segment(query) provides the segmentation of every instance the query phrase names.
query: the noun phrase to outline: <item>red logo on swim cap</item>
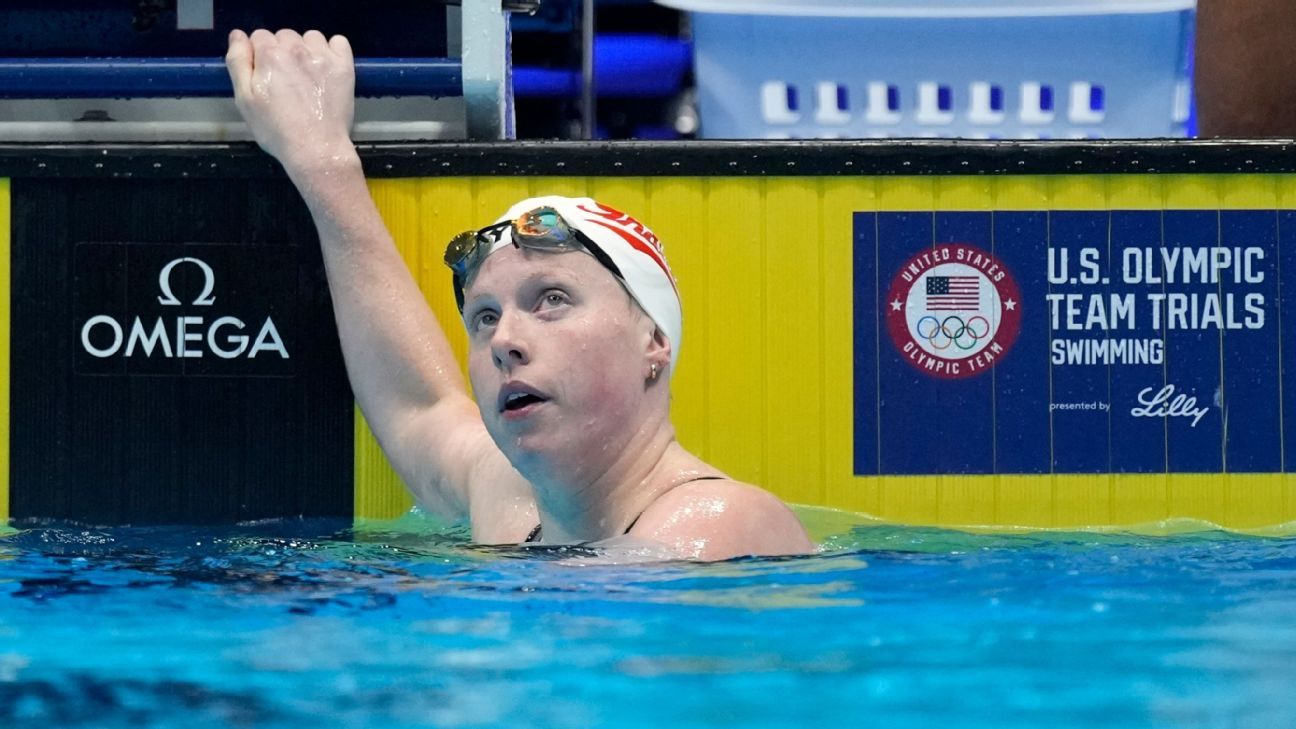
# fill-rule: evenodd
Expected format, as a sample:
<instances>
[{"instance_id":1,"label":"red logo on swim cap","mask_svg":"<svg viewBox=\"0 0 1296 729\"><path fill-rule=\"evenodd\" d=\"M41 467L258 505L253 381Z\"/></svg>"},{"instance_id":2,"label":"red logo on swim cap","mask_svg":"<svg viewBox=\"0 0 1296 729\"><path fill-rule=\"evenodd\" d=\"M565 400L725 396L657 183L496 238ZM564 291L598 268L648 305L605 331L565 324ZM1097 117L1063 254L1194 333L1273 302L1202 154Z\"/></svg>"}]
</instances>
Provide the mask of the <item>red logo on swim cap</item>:
<instances>
[{"instance_id":1,"label":"red logo on swim cap","mask_svg":"<svg viewBox=\"0 0 1296 729\"><path fill-rule=\"evenodd\" d=\"M631 216L608 206L595 202L596 209L593 210L583 206L577 206L579 210L598 217L595 219L588 219L588 221L610 230L618 235L633 248L649 256L662 270L673 285L676 280L665 260L662 243L650 229Z\"/></svg>"}]
</instances>

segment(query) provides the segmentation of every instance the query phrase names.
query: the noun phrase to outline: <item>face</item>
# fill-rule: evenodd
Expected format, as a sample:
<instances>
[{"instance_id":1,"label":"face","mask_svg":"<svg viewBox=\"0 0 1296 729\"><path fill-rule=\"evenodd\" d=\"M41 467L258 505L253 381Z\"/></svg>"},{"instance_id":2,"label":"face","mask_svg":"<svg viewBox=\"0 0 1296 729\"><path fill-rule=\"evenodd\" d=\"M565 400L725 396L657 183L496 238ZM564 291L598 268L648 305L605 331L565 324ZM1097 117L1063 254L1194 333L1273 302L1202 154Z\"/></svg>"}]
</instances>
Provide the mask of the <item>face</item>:
<instances>
[{"instance_id":1,"label":"face","mask_svg":"<svg viewBox=\"0 0 1296 729\"><path fill-rule=\"evenodd\" d=\"M616 279L589 254L582 252L553 253L506 247L487 257L465 291L464 318L470 341L469 370L475 395L488 432L511 461L523 472L540 461L577 474L583 469L597 467L619 453L646 413L645 378L655 328Z\"/></svg>"}]
</instances>

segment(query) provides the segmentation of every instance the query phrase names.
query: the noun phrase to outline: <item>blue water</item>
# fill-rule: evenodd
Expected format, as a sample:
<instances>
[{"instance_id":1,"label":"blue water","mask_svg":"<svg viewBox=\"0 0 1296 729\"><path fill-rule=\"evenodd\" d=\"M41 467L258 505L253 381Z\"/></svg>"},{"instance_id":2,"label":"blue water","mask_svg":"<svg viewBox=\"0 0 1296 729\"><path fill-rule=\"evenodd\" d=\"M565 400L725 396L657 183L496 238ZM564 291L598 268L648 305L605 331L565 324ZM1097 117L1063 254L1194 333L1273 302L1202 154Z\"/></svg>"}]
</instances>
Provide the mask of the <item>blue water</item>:
<instances>
[{"instance_id":1,"label":"blue water","mask_svg":"<svg viewBox=\"0 0 1296 729\"><path fill-rule=\"evenodd\" d=\"M889 727L1296 727L1296 540L1206 532L1165 538L1077 533L983 536L931 529L867 525L829 535L822 556L713 564L601 565L580 554L473 547L462 533L411 518L358 530L339 523L287 521L223 528L95 528L46 524L0 535L0 727L616 727L772 727L846 725Z\"/></svg>"}]
</instances>

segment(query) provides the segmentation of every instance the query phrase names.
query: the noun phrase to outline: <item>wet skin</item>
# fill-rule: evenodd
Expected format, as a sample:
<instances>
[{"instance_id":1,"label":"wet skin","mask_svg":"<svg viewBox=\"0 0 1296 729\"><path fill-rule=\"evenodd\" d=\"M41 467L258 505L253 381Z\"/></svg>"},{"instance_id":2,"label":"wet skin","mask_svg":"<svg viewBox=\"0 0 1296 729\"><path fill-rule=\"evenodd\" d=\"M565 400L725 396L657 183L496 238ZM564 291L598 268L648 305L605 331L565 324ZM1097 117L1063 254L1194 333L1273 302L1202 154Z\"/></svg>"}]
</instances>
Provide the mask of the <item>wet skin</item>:
<instances>
[{"instance_id":1,"label":"wet skin","mask_svg":"<svg viewBox=\"0 0 1296 729\"><path fill-rule=\"evenodd\" d=\"M576 481L600 470L629 444L635 433L627 424L658 421L648 410L646 376L655 328L609 271L584 252L551 253L507 247L488 257L466 290L464 320L470 339L469 374L487 431L512 463L524 472L540 464L538 460L554 461ZM670 356L658 348L657 358Z\"/></svg>"},{"instance_id":2,"label":"wet skin","mask_svg":"<svg viewBox=\"0 0 1296 729\"><path fill-rule=\"evenodd\" d=\"M309 208L318 230L347 371L359 405L393 466L425 509L450 519L468 519L477 542L521 542L539 520L547 541L598 541L625 534L662 546L678 558L710 560L739 556L807 553L815 549L794 514L770 492L729 479L676 442L669 418L670 343L610 273L586 252L546 253L505 247L488 257L468 286L464 320L470 339L469 367L476 403L470 397L449 342L395 246L370 195L357 152L349 140L354 76L350 47L342 37L259 30L250 36L233 31L227 60L239 108L259 144L281 162Z\"/></svg>"}]
</instances>

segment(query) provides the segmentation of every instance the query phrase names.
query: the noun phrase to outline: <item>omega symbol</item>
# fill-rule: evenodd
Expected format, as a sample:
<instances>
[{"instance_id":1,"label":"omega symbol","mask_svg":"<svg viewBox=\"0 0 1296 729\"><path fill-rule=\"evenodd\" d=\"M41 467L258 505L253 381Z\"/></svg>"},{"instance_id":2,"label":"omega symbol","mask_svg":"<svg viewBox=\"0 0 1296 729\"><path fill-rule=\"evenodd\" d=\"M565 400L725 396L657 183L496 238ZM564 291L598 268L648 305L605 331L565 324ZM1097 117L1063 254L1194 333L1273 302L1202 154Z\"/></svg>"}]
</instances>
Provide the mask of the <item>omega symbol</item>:
<instances>
[{"instance_id":1,"label":"omega symbol","mask_svg":"<svg viewBox=\"0 0 1296 729\"><path fill-rule=\"evenodd\" d=\"M278 357L285 360L291 357L272 316L265 316L260 327L249 328L250 323L231 315L217 316L213 319L202 316L184 315L176 311L170 318L137 315L121 321L108 314L93 315L81 326L80 337L83 350L96 358L123 357L200 358L209 355L222 359L246 358L255 359L258 355ZM186 303L177 298L172 288L172 273L181 264L195 265L204 277L202 289L190 306L214 306L215 273L209 264L199 258L181 257L172 260L162 267L158 276L159 295L156 300L163 306L182 306Z\"/></svg>"},{"instance_id":2,"label":"omega symbol","mask_svg":"<svg viewBox=\"0 0 1296 729\"><path fill-rule=\"evenodd\" d=\"M175 306L183 303L174 296L171 288L170 277L174 268L181 263L195 263L203 273L205 280L204 287L199 295L191 304L198 306L209 306L214 304L215 300L212 294L215 283L214 271L207 263L199 259L190 257L183 257L171 261L163 267L159 274L159 287L163 295L159 296L158 300L161 304Z\"/></svg>"}]
</instances>

